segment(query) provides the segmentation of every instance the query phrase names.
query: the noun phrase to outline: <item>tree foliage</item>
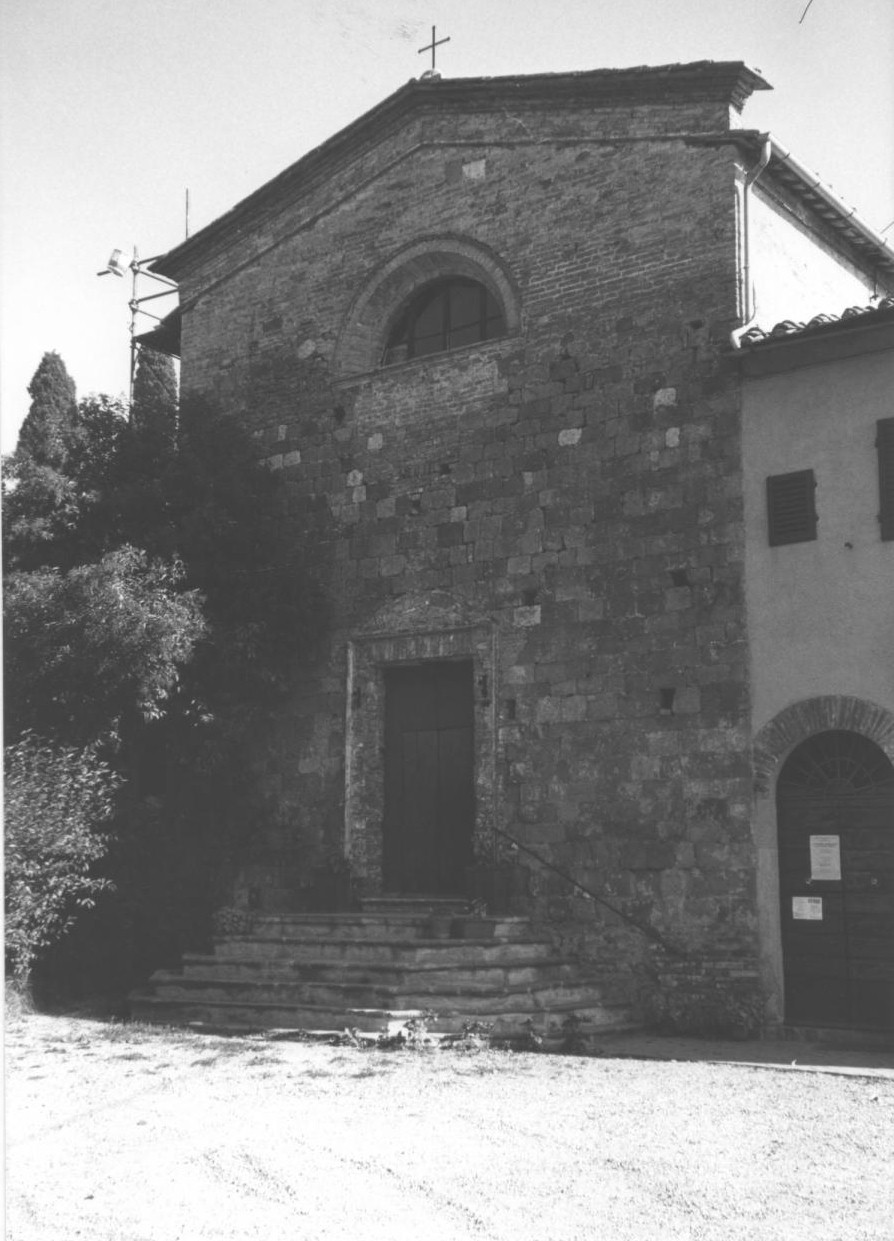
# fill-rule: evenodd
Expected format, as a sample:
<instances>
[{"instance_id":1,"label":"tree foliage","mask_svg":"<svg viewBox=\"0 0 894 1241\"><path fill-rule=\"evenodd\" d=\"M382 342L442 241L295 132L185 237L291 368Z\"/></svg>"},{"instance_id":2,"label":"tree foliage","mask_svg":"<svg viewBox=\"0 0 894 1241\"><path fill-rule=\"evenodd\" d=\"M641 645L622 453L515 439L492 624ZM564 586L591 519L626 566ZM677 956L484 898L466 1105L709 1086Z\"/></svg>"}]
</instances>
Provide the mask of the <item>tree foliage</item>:
<instances>
[{"instance_id":1,"label":"tree foliage","mask_svg":"<svg viewBox=\"0 0 894 1241\"><path fill-rule=\"evenodd\" d=\"M202 592L211 639L198 650L195 670L203 695L221 705L242 700L241 712L284 684L283 671L298 649L311 641L320 613L320 602L289 523L285 521L285 501L281 479L256 461L256 444L236 420L195 399L184 404L179 450L164 477L164 519L157 527L156 554L169 555L175 550L183 561L189 585Z\"/></svg>"},{"instance_id":2,"label":"tree foliage","mask_svg":"<svg viewBox=\"0 0 894 1241\"><path fill-rule=\"evenodd\" d=\"M23 570L50 565L68 567L96 557L114 541L113 532L103 528L105 516L97 510L118 469L128 432L126 409L121 401L101 395L84 398L66 424L63 448L55 454L52 465L18 446L16 452L3 463L3 551L5 568Z\"/></svg>"},{"instance_id":3,"label":"tree foliage","mask_svg":"<svg viewBox=\"0 0 894 1241\"><path fill-rule=\"evenodd\" d=\"M107 844L99 829L112 815L117 777L92 749L52 746L28 734L4 751L5 861L5 922L7 967L20 986L26 983L36 956L61 936L71 924L78 908L89 907L108 882L94 874L94 864L103 856Z\"/></svg>"},{"instance_id":4,"label":"tree foliage","mask_svg":"<svg viewBox=\"0 0 894 1241\"><path fill-rule=\"evenodd\" d=\"M70 743L85 744L101 737L118 736L122 720L134 712L147 719L160 715L178 680L181 667L188 661L205 628L198 592L179 592L180 566L149 561L145 553L128 546L106 554L97 562L63 572L55 568L11 573L5 581L4 638L6 665L6 719L14 734L29 730Z\"/></svg>"},{"instance_id":5,"label":"tree foliage","mask_svg":"<svg viewBox=\"0 0 894 1241\"><path fill-rule=\"evenodd\" d=\"M263 811L263 799L248 757L272 702L288 683L288 667L313 638L323 612L287 523L282 479L257 463L257 445L236 420L199 401L189 401L178 411L171 363L145 352L141 357L131 411L107 397L89 397L68 413L56 449L35 452L36 436L6 464L3 502L5 571L6 735L15 747L21 735L35 734L60 755L98 743L121 779L104 865L116 888L56 952L69 952L85 933L86 957L117 956L116 978L171 958L213 909L216 875L225 871L227 850L240 848Z\"/></svg>"},{"instance_id":6,"label":"tree foliage","mask_svg":"<svg viewBox=\"0 0 894 1241\"><path fill-rule=\"evenodd\" d=\"M60 356L55 352L47 352L43 356L27 389L31 398L30 407L21 427L17 449L18 455L30 459L34 464L56 468L63 464L67 453L68 435L76 413L76 387Z\"/></svg>"},{"instance_id":7,"label":"tree foliage","mask_svg":"<svg viewBox=\"0 0 894 1241\"><path fill-rule=\"evenodd\" d=\"M154 459L165 460L175 451L177 433L178 407L177 379L171 358L155 350L143 347L139 352L134 381L131 421L135 437L142 451Z\"/></svg>"}]
</instances>

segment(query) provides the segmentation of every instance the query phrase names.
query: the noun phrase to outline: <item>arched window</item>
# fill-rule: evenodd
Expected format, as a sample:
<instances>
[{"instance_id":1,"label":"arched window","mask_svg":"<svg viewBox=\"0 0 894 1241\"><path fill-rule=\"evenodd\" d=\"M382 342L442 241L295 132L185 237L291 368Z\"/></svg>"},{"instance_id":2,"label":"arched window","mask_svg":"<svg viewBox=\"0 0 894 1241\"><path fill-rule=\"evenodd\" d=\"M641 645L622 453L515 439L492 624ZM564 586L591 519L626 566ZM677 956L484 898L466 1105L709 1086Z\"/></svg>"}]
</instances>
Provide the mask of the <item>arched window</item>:
<instances>
[{"instance_id":1,"label":"arched window","mask_svg":"<svg viewBox=\"0 0 894 1241\"><path fill-rule=\"evenodd\" d=\"M396 319L388 338L382 361L386 365L445 351L491 339L506 334L506 322L502 308L496 298L480 282L464 277L448 277L430 283L417 293Z\"/></svg>"},{"instance_id":2,"label":"arched window","mask_svg":"<svg viewBox=\"0 0 894 1241\"><path fill-rule=\"evenodd\" d=\"M798 796L804 793L823 795L855 793L894 783L894 766L877 744L860 734L845 730L829 730L814 735L797 746L781 769L777 786L779 796Z\"/></svg>"}]
</instances>

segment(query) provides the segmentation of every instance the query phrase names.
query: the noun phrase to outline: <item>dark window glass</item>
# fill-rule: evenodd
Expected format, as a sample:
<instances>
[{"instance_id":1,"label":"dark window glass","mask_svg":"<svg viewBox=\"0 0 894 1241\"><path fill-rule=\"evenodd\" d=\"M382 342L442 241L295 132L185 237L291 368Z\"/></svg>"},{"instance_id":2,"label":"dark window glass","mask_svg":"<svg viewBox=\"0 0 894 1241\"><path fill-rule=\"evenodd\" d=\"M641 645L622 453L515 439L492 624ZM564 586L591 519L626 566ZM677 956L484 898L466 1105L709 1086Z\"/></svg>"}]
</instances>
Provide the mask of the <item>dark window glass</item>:
<instances>
[{"instance_id":1,"label":"dark window glass","mask_svg":"<svg viewBox=\"0 0 894 1241\"><path fill-rule=\"evenodd\" d=\"M431 283L418 293L398 319L389 337L383 359L385 364L445 351L497 337L505 333L505 318L498 302L482 284L465 278L452 278Z\"/></svg>"},{"instance_id":2,"label":"dark window glass","mask_svg":"<svg viewBox=\"0 0 894 1241\"><path fill-rule=\"evenodd\" d=\"M448 337L448 348L456 348L465 345L475 343L483 339L480 326L477 322L468 325L452 326Z\"/></svg>"},{"instance_id":3,"label":"dark window glass","mask_svg":"<svg viewBox=\"0 0 894 1241\"><path fill-rule=\"evenodd\" d=\"M457 331L472 326L479 326L482 315L482 302L480 286L455 284L449 287L449 301L451 330Z\"/></svg>"},{"instance_id":4,"label":"dark window glass","mask_svg":"<svg viewBox=\"0 0 894 1241\"><path fill-rule=\"evenodd\" d=\"M781 475L767 477L767 495L769 546L775 546L816 540L817 534L817 518L815 506L815 479L813 470L805 470Z\"/></svg>"},{"instance_id":5,"label":"dark window glass","mask_svg":"<svg viewBox=\"0 0 894 1241\"><path fill-rule=\"evenodd\" d=\"M879 518L881 538L886 541L894 540L894 418L878 419L876 444L878 456L879 496Z\"/></svg>"}]
</instances>

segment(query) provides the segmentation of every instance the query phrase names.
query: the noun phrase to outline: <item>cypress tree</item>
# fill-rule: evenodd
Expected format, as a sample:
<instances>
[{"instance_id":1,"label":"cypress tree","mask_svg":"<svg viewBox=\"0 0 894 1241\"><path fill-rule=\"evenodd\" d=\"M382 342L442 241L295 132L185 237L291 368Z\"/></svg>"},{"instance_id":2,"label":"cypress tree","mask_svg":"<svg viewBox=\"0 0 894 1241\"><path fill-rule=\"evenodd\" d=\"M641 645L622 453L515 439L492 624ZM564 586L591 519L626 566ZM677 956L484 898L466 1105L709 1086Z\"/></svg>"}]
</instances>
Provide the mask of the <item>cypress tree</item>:
<instances>
[{"instance_id":1,"label":"cypress tree","mask_svg":"<svg viewBox=\"0 0 894 1241\"><path fill-rule=\"evenodd\" d=\"M50 351L44 354L28 387L31 404L21 428L17 448L17 456L38 465L59 469L65 462L77 413L75 384L58 353Z\"/></svg>"},{"instance_id":2,"label":"cypress tree","mask_svg":"<svg viewBox=\"0 0 894 1241\"><path fill-rule=\"evenodd\" d=\"M176 440L178 409L177 382L173 362L167 355L144 347L139 352L134 382L131 422L135 437L141 449L154 458L169 456L173 452Z\"/></svg>"}]
</instances>

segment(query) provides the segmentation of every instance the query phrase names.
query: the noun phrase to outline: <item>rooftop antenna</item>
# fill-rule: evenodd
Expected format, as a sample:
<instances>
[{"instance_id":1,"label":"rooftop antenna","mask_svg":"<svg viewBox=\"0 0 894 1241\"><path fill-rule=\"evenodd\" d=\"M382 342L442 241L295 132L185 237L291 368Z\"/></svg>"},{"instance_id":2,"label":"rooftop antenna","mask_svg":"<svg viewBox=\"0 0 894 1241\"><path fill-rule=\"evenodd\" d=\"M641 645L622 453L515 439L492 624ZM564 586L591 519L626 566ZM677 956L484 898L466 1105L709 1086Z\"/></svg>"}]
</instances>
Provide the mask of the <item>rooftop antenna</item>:
<instances>
[{"instance_id":1,"label":"rooftop antenna","mask_svg":"<svg viewBox=\"0 0 894 1241\"><path fill-rule=\"evenodd\" d=\"M433 24L432 29L432 39L431 44L419 49L417 55L431 50L431 69L422 74L422 80L439 80L441 75L436 72L436 48L445 43L450 41L450 36L437 40L436 37L436 28Z\"/></svg>"},{"instance_id":2,"label":"rooftop antenna","mask_svg":"<svg viewBox=\"0 0 894 1241\"><path fill-rule=\"evenodd\" d=\"M188 240L190 233L189 221L190 201L189 187L186 187L185 192L185 238Z\"/></svg>"}]
</instances>

